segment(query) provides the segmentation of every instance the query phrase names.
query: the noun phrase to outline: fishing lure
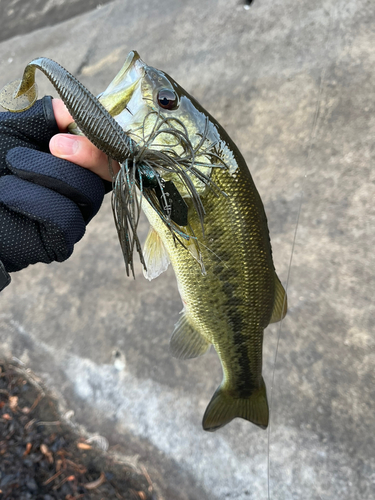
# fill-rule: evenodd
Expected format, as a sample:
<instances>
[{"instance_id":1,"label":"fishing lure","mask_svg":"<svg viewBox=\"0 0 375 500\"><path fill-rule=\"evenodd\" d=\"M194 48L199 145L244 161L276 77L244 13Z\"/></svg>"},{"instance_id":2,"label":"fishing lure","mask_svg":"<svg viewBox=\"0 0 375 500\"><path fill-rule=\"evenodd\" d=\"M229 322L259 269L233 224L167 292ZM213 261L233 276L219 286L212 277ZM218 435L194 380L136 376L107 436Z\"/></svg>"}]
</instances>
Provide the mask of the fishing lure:
<instances>
[{"instance_id":1,"label":"fishing lure","mask_svg":"<svg viewBox=\"0 0 375 500\"><path fill-rule=\"evenodd\" d=\"M137 233L140 211L140 200L136 193L137 187L178 240L189 238L181 228L188 224L186 204L172 181L165 181L159 172L175 172L192 195L196 209L203 225L204 208L191 180L191 174L204 178L192 167L194 152L190 158L188 153L184 158L174 157L165 152L148 149L147 144L139 145L134 142L96 97L77 79L58 63L48 58L41 57L33 60L26 66L22 79L11 82L0 91L0 105L11 112L21 112L31 107L37 99L38 91L34 76L37 68L46 75L57 91L75 121L69 128L74 133L84 134L95 146L108 155L110 168L112 159L120 162L121 170L113 182L112 204L115 222L124 258L127 275L130 269L134 276L133 254L135 247L145 268L145 263ZM187 138L183 131L171 127L169 133L182 143L188 144ZM208 184L210 179L204 179ZM155 134L159 133L156 127Z\"/></svg>"}]
</instances>

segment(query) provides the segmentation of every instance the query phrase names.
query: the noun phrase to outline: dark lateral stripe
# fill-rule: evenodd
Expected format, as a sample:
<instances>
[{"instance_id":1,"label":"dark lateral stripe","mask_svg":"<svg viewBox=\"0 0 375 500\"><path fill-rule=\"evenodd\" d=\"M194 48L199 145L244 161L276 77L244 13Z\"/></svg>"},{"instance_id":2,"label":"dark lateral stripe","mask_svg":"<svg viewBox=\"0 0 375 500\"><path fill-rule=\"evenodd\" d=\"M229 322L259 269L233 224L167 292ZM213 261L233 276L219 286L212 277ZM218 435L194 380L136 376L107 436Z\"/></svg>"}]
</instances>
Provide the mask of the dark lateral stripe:
<instances>
[{"instance_id":1,"label":"dark lateral stripe","mask_svg":"<svg viewBox=\"0 0 375 500\"><path fill-rule=\"evenodd\" d=\"M236 387L238 392L238 396L242 398L247 398L258 388L255 384L256 374L252 374L251 362L248 356L248 352L247 345L244 344L243 339L243 335L240 333L236 333L233 337L234 342L235 346L236 356L237 363L238 363L235 375Z\"/></svg>"}]
</instances>

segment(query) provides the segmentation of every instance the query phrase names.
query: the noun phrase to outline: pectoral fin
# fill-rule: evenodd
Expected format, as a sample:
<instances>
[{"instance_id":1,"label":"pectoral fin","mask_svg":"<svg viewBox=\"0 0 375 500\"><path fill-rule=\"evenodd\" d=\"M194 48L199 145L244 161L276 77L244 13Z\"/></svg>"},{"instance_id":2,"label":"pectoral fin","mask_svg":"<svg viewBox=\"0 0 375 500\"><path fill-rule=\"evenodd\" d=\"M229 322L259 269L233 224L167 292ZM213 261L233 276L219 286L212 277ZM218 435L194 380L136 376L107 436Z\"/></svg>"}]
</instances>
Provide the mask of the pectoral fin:
<instances>
[{"instance_id":1,"label":"pectoral fin","mask_svg":"<svg viewBox=\"0 0 375 500\"><path fill-rule=\"evenodd\" d=\"M197 357L203 355L208 349L211 344L191 326L184 313L176 325L170 341L170 351L173 356L180 359L187 359Z\"/></svg>"},{"instance_id":2,"label":"pectoral fin","mask_svg":"<svg viewBox=\"0 0 375 500\"><path fill-rule=\"evenodd\" d=\"M285 291L279 279L275 273L275 299L271 318L270 323L275 323L282 320L285 316L287 312L287 296Z\"/></svg>"},{"instance_id":3,"label":"pectoral fin","mask_svg":"<svg viewBox=\"0 0 375 500\"><path fill-rule=\"evenodd\" d=\"M146 266L146 270L143 271L145 278L151 281L153 279L157 277L167 269L170 262L169 256L161 239L159 235L153 227L151 226L145 243L143 252Z\"/></svg>"}]
</instances>

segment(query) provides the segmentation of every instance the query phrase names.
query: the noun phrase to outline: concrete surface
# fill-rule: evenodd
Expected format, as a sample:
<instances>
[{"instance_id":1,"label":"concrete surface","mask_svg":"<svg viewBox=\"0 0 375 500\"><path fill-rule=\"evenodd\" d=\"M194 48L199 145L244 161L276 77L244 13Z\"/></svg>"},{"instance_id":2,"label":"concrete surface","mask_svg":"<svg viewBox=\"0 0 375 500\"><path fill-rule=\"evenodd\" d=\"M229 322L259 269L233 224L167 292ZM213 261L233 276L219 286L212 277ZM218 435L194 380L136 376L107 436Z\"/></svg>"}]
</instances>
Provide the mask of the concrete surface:
<instances>
[{"instance_id":1,"label":"concrete surface","mask_svg":"<svg viewBox=\"0 0 375 500\"><path fill-rule=\"evenodd\" d=\"M374 305L375 275L375 171L374 167L375 95L375 3L371 0L299 0L256 0L247 11L238 0L151 0L146 2L119 0L60 24L0 43L0 86L20 76L28 60L41 55L56 59L96 93L104 89L131 49L137 49L146 62L168 72L221 122L243 152L264 201L269 222L276 267L284 285L290 273L288 288L290 310L283 324L270 327L265 334L265 378L272 401L272 423L269 436L245 421L237 420L215 434L203 433L200 422L205 408L222 375L215 352L209 352L204 358L182 362L170 357L167 343L181 307L172 270L149 284L142 276L138 265L136 280L126 279L108 198L70 260L62 264L34 266L13 276L13 284L1 294L0 335L2 355L14 355L36 372L59 396L62 406L75 412L74 420L107 437L113 450L146 464L162 498L200 500L260 500L268 498L268 452L270 461L270 495L273 500L348 499L369 500L375 498ZM42 74L37 76L42 92L52 92ZM142 223L141 232L145 237L148 224Z\"/></svg>"},{"instance_id":2,"label":"concrete surface","mask_svg":"<svg viewBox=\"0 0 375 500\"><path fill-rule=\"evenodd\" d=\"M0 28L0 41L4 41L17 35L26 34L42 27L51 26L93 9L109 2L109 0L29 0L26 2L23 0L2 0L1 5Z\"/></svg>"}]
</instances>

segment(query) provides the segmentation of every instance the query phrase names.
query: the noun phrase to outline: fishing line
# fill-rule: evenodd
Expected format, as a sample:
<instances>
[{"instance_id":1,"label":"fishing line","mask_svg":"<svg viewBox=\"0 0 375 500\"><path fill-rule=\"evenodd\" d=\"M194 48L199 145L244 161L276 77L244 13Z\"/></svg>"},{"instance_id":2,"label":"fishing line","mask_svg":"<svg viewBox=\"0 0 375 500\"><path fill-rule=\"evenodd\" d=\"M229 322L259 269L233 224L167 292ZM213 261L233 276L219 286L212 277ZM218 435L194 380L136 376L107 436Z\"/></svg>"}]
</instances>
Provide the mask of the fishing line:
<instances>
[{"instance_id":1,"label":"fishing line","mask_svg":"<svg viewBox=\"0 0 375 500\"><path fill-rule=\"evenodd\" d=\"M309 142L309 146L305 166L305 172L303 177L301 194L294 233L287 277L285 289L286 294L285 295L283 307L284 307L288 291L291 273L291 269L296 241L300 217L304 198L303 185L306 180L306 165L309 161L313 142L316 135L317 126L320 109L323 81L325 74L325 69L321 73L321 78L318 97ZM267 477L268 500L271 500L270 483L270 443L272 420L272 407L274 391L274 385L278 350L281 337L282 326L283 320L281 320L279 324L275 355L274 360L274 366L272 376L270 392L270 412L271 416L268 428L267 445L267 468L268 472Z\"/></svg>"},{"instance_id":2,"label":"fishing line","mask_svg":"<svg viewBox=\"0 0 375 500\"><path fill-rule=\"evenodd\" d=\"M319 88L313 121L311 128L308 148L304 165L304 173L302 178L302 182L300 198L295 227L287 277L285 289L286 293L284 304L286 299L288 291L291 274L291 270L296 242L299 224L304 198L304 193L303 188L306 182L307 174L307 168L310 162L312 148L315 144L322 99L323 90L327 67L326 65L321 71ZM268 428L267 443L267 496L268 500L271 500L271 494L270 473L271 467L270 446L272 422L272 408L277 360L278 351L281 338L283 320L281 320L279 324L274 361L270 392L270 420ZM327 52L329 35L331 31L331 25L327 31L325 43L325 52ZM300 26L302 26L301 17L300 18ZM320 499L323 498L317 493Z\"/></svg>"}]
</instances>

